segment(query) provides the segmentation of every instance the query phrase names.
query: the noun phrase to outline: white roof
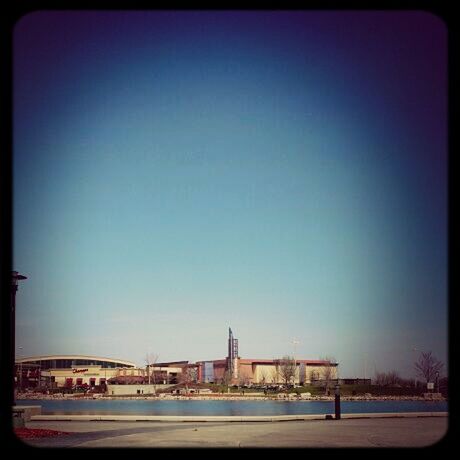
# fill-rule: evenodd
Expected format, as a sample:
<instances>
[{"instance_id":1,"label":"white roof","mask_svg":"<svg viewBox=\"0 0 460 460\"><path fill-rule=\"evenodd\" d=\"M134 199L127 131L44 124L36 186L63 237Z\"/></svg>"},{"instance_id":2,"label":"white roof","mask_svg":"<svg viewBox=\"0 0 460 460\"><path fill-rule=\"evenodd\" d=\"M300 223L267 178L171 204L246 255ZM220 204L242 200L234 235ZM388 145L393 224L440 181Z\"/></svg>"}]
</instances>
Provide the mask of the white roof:
<instances>
[{"instance_id":1,"label":"white roof","mask_svg":"<svg viewBox=\"0 0 460 460\"><path fill-rule=\"evenodd\" d=\"M83 360L104 361L112 363L125 365L131 367L136 367L135 363L129 361L118 359L94 356L82 355L49 355L45 356L35 356L16 359L16 363L25 363L33 361L42 361L64 359L69 359L76 360L80 359Z\"/></svg>"}]
</instances>

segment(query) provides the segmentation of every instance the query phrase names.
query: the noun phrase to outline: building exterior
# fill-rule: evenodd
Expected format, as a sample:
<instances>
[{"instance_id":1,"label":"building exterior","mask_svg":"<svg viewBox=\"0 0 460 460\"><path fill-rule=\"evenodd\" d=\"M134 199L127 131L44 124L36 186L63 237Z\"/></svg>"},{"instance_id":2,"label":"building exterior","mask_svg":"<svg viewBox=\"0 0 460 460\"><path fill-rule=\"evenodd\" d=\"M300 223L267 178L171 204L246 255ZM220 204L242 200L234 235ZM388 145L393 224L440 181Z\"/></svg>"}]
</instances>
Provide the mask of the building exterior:
<instances>
[{"instance_id":1,"label":"building exterior","mask_svg":"<svg viewBox=\"0 0 460 460\"><path fill-rule=\"evenodd\" d=\"M81 355L60 355L28 357L16 360L16 379L18 387L23 388L34 386L63 387L113 385L167 385L181 383L219 383L245 385L279 385L287 382L300 385L334 380L338 378L338 363L325 360L292 359L286 363L281 359L243 359L238 354L238 340L234 338L231 328L229 328L228 345L228 356L224 359L195 362L181 361L154 363L144 367L137 367L133 362L100 357ZM287 379L284 371L289 364L292 375Z\"/></svg>"},{"instance_id":2,"label":"building exterior","mask_svg":"<svg viewBox=\"0 0 460 460\"><path fill-rule=\"evenodd\" d=\"M101 357L81 355L52 355L48 356L36 356L18 359L15 366L16 384L19 389L43 386L54 388L82 386L92 387L110 383L119 384L127 384L132 383L149 384L149 373L151 384L174 384L179 382L182 371L186 366L194 366L185 361L180 361L165 363L156 363L146 367L138 367L132 362L124 360Z\"/></svg>"},{"instance_id":3,"label":"building exterior","mask_svg":"<svg viewBox=\"0 0 460 460\"><path fill-rule=\"evenodd\" d=\"M186 361L174 361L172 362L164 362L151 364L150 367L152 375L154 375L157 383L168 384L175 384L181 382L181 376L185 368L192 366L195 366Z\"/></svg>"},{"instance_id":4,"label":"building exterior","mask_svg":"<svg viewBox=\"0 0 460 460\"><path fill-rule=\"evenodd\" d=\"M120 372L139 373L141 369L136 368L135 364L129 361L100 357L81 355L53 355L49 356L39 356L16 359L16 380L19 387L23 388L44 385L51 387L71 387L77 385L87 385L91 387L104 384L107 380L120 374Z\"/></svg>"},{"instance_id":5,"label":"building exterior","mask_svg":"<svg viewBox=\"0 0 460 460\"><path fill-rule=\"evenodd\" d=\"M229 379L229 383L242 385L257 384L265 385L276 384L281 384L285 383L283 377L281 368L283 365L281 360L273 359L245 359L239 358L234 361L237 368L237 378ZM333 363L321 360L296 360L295 365L295 375L291 383L302 385L327 380L336 380L338 363ZM203 383L221 383L225 381L224 375L227 370L226 364L228 360L216 360L212 361L201 361L197 363L198 367L198 382Z\"/></svg>"},{"instance_id":6,"label":"building exterior","mask_svg":"<svg viewBox=\"0 0 460 460\"><path fill-rule=\"evenodd\" d=\"M158 390L164 390L175 386L173 385L165 385L161 384L157 385L151 384L136 384L114 385L109 383L107 386L107 390L106 394L110 396L125 396L148 395L155 395Z\"/></svg>"},{"instance_id":7,"label":"building exterior","mask_svg":"<svg viewBox=\"0 0 460 460\"><path fill-rule=\"evenodd\" d=\"M207 361L200 361L196 363L198 367L198 373L197 380L201 383L227 383L244 385L255 384L280 384L284 383L283 372L283 360L279 359L242 359L238 354L238 341L234 337L231 329L229 329L228 348L228 355L226 359ZM292 379L292 383L297 384L303 384L329 380L337 380L338 363L325 360L314 360L296 359L293 364L295 368L295 374Z\"/></svg>"}]
</instances>

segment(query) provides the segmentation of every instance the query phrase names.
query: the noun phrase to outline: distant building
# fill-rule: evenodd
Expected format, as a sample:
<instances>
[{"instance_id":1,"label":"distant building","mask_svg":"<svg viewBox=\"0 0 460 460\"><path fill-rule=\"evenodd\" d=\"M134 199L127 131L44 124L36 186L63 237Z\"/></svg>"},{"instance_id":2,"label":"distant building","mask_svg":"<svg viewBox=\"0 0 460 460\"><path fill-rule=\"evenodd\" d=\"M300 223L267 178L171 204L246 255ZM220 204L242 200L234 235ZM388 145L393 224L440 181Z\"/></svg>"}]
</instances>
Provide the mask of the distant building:
<instances>
[{"instance_id":1,"label":"distant building","mask_svg":"<svg viewBox=\"0 0 460 460\"><path fill-rule=\"evenodd\" d=\"M369 378L340 378L337 382L341 385L371 385L371 379Z\"/></svg>"},{"instance_id":2,"label":"distant building","mask_svg":"<svg viewBox=\"0 0 460 460\"><path fill-rule=\"evenodd\" d=\"M135 372L136 365L129 361L100 357L81 355L52 355L48 356L37 356L17 359L15 364L16 376L16 382L19 387L23 388L40 386L42 384L51 387L71 387L75 385L87 385L91 387L104 384L107 380L120 374L120 372Z\"/></svg>"},{"instance_id":3,"label":"distant building","mask_svg":"<svg viewBox=\"0 0 460 460\"><path fill-rule=\"evenodd\" d=\"M198 367L198 382L203 383L219 383L225 380L225 373L228 372L231 376L230 383L245 384L279 384L283 383L280 360L274 359L242 359L238 354L238 340L234 338L232 331L229 327L228 350L228 354L227 358L218 360L200 361L196 363ZM302 384L325 380L327 375L330 380L337 379L337 375L338 363L325 360L315 360L295 359L296 370L294 381L295 384Z\"/></svg>"},{"instance_id":4,"label":"distant building","mask_svg":"<svg viewBox=\"0 0 460 460\"><path fill-rule=\"evenodd\" d=\"M163 362L151 364L150 367L154 375L158 375L158 379L155 381L165 384L175 384L180 382L182 373L185 367L195 366L187 361L174 361L172 362Z\"/></svg>"},{"instance_id":5,"label":"distant building","mask_svg":"<svg viewBox=\"0 0 460 460\"><path fill-rule=\"evenodd\" d=\"M16 377L17 385L22 388L44 385L51 387L72 387L82 385L95 386L110 383L119 384L148 384L150 374L150 384L180 384L185 376L190 381L190 369L197 383L224 383L245 385L256 384L283 384L281 359L242 359L239 355L238 340L234 338L231 328L229 328L228 345L228 356L224 359L193 362L178 361L155 363L140 369L133 362L108 358L80 355L60 355L28 357L16 360ZM292 383L299 384L312 383L337 379L338 363L321 360L295 359L295 376Z\"/></svg>"}]
</instances>

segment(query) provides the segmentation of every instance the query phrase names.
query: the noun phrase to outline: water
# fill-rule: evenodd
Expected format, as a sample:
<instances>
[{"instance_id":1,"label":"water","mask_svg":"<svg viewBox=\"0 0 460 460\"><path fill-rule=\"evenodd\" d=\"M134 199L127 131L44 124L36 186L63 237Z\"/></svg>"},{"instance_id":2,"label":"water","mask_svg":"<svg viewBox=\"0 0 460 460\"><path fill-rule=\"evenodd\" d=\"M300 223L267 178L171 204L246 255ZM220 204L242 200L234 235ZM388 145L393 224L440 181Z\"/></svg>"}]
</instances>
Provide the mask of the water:
<instances>
[{"instance_id":1,"label":"water","mask_svg":"<svg viewBox=\"0 0 460 460\"><path fill-rule=\"evenodd\" d=\"M42 405L42 414L77 415L97 415L101 414L120 415L138 414L147 415L233 415L237 416L256 415L286 415L309 414L334 414L334 401L243 401L239 400L231 401L215 400L211 401L195 400L58 400L18 400L17 405ZM351 413L419 412L441 412L448 411L447 401L341 401L341 410L342 414Z\"/></svg>"}]
</instances>

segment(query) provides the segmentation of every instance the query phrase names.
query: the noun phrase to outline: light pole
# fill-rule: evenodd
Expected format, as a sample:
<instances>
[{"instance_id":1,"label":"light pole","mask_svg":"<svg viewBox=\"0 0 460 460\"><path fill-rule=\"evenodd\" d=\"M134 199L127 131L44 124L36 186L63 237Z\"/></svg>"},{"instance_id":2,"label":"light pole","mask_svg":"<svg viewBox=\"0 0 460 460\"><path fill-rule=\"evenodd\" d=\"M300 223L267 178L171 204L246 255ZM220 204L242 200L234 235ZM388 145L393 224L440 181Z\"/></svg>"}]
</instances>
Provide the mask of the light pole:
<instances>
[{"instance_id":1,"label":"light pole","mask_svg":"<svg viewBox=\"0 0 460 460\"><path fill-rule=\"evenodd\" d=\"M293 344L294 348L294 387L295 385L296 376L297 370L297 363L296 359L297 351L297 345L301 344L300 343L300 341L296 338L294 338L291 343ZM299 376L300 378L300 375Z\"/></svg>"},{"instance_id":2,"label":"light pole","mask_svg":"<svg viewBox=\"0 0 460 460\"><path fill-rule=\"evenodd\" d=\"M16 293L18 289L19 281L27 279L27 277L18 273L17 271L12 271L11 284L11 315L10 320L11 344L11 348L13 369L15 369L15 315L16 297ZM13 406L16 402L15 373L13 371Z\"/></svg>"},{"instance_id":3,"label":"light pole","mask_svg":"<svg viewBox=\"0 0 460 460\"><path fill-rule=\"evenodd\" d=\"M23 371L23 366L21 361L20 366L20 371L19 384L19 388L22 393L22 387L23 387L22 383ZM21 350L24 348L22 347L18 347L19 350Z\"/></svg>"}]
</instances>

